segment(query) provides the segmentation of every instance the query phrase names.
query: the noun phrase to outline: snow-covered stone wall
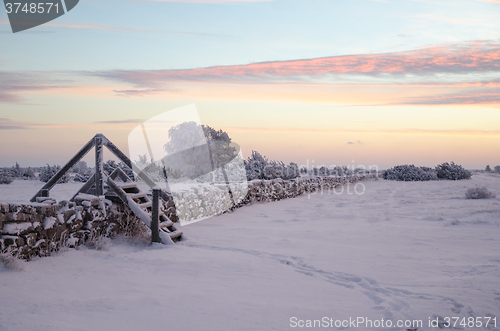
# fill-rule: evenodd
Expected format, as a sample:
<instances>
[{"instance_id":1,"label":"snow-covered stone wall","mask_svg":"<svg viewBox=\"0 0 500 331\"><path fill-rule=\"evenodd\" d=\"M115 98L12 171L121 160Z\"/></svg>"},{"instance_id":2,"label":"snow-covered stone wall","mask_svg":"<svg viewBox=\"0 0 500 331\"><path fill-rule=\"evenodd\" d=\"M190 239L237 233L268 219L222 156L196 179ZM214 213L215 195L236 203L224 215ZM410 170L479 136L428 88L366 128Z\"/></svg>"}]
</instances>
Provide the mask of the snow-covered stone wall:
<instances>
[{"instance_id":1,"label":"snow-covered stone wall","mask_svg":"<svg viewBox=\"0 0 500 331\"><path fill-rule=\"evenodd\" d=\"M140 233L146 233L150 230L123 204L92 195L80 194L75 198L75 202L62 201L58 203L50 198L38 198L38 203L28 204L12 204L0 203L0 253L9 253L28 260L36 256L46 256L65 247L76 247L98 237L112 237L122 233L132 235ZM176 222L183 219L198 219L233 210L240 207L254 203L267 202L296 197L303 194L339 194L347 184L354 184L359 181L376 175L356 175L343 177L333 176L300 178L289 180L276 179L272 180L254 180L240 186L231 184L231 189L234 197L238 197L233 205L226 185L211 185L187 192L176 199L178 206L174 206L173 200L166 202L161 200L160 209L171 221Z\"/></svg>"},{"instance_id":2,"label":"snow-covered stone wall","mask_svg":"<svg viewBox=\"0 0 500 331\"><path fill-rule=\"evenodd\" d=\"M141 231L147 233L148 229L126 206L121 203L113 202L102 197L81 194L76 197L74 202L62 201L58 203L50 198L38 198L40 202L29 204L0 204L0 253L9 253L23 259L30 259L36 256L47 256L63 247L76 247L101 236L112 237L118 234L134 235ZM160 208L175 222L173 202L161 204Z\"/></svg>"},{"instance_id":3,"label":"snow-covered stone wall","mask_svg":"<svg viewBox=\"0 0 500 331\"><path fill-rule=\"evenodd\" d=\"M181 223L208 217L253 203L267 202L296 197L303 194L340 194L347 184L354 184L369 177L378 177L378 174L358 174L350 176L329 176L305 177L288 180L279 179L267 180L254 180L244 184L231 184L230 187L236 204L233 206L228 190L227 185L201 185L197 188L175 195L174 199L176 202L177 214L181 221ZM350 189L353 193L355 188L351 186ZM358 194L362 189L356 188ZM242 191L247 192L242 194Z\"/></svg>"}]
</instances>

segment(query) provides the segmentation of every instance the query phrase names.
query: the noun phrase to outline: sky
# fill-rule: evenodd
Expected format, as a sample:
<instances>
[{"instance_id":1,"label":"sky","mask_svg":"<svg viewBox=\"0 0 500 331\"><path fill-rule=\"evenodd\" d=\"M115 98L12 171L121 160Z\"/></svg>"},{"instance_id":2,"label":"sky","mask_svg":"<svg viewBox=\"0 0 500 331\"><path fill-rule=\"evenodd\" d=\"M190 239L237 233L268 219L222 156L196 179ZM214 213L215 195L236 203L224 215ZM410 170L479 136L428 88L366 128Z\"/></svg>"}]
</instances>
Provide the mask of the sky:
<instances>
[{"instance_id":1,"label":"sky","mask_svg":"<svg viewBox=\"0 0 500 331\"><path fill-rule=\"evenodd\" d=\"M5 10L0 9L0 166L40 166L46 164L65 164L95 133L102 133L127 153L127 138L132 129L145 120L176 108L195 103L202 123L228 132L233 141L240 145L245 156L256 150L271 159L314 165L374 165L382 169L399 164L412 164L430 166L453 161L469 168L481 169L500 163L500 0L232 0L177 0L157 1L135 0L106 1L82 0L72 11L44 25L13 34Z\"/></svg>"}]
</instances>

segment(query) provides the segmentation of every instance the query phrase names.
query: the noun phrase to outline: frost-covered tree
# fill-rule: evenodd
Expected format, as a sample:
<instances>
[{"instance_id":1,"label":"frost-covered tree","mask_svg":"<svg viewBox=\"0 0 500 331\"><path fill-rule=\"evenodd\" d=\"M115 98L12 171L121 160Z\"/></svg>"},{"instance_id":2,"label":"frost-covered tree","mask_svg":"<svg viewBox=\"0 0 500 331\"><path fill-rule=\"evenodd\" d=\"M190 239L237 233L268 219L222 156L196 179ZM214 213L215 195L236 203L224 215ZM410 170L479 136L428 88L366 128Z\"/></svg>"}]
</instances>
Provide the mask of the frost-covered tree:
<instances>
[{"instance_id":1,"label":"frost-covered tree","mask_svg":"<svg viewBox=\"0 0 500 331\"><path fill-rule=\"evenodd\" d=\"M11 171L12 177L18 178L22 176L22 170L17 161L14 167L13 166Z\"/></svg>"},{"instance_id":2,"label":"frost-covered tree","mask_svg":"<svg viewBox=\"0 0 500 331\"><path fill-rule=\"evenodd\" d=\"M268 163L267 157L261 155L259 152L253 150L251 155L245 162L245 167L247 175L247 180L264 179L264 169Z\"/></svg>"},{"instance_id":3,"label":"frost-covered tree","mask_svg":"<svg viewBox=\"0 0 500 331\"><path fill-rule=\"evenodd\" d=\"M221 167L230 162L238 155L239 149L232 141L228 134L221 130L216 130L210 126L202 125L202 127L206 140L209 145L209 151L210 155L214 168Z\"/></svg>"},{"instance_id":4,"label":"frost-covered tree","mask_svg":"<svg viewBox=\"0 0 500 331\"><path fill-rule=\"evenodd\" d=\"M496 173L500 173L500 165L499 167L498 165L494 167L494 172Z\"/></svg>"},{"instance_id":5,"label":"frost-covered tree","mask_svg":"<svg viewBox=\"0 0 500 331\"><path fill-rule=\"evenodd\" d=\"M204 132L203 127L195 122L185 122L173 127L168 130L168 142L163 146L168 155L161 160L162 166L176 172L182 173L182 177L195 178L208 173L214 169L210 155L209 147Z\"/></svg>"},{"instance_id":6,"label":"frost-covered tree","mask_svg":"<svg viewBox=\"0 0 500 331\"><path fill-rule=\"evenodd\" d=\"M492 170L488 164L485 169L486 172L492 172Z\"/></svg>"}]
</instances>

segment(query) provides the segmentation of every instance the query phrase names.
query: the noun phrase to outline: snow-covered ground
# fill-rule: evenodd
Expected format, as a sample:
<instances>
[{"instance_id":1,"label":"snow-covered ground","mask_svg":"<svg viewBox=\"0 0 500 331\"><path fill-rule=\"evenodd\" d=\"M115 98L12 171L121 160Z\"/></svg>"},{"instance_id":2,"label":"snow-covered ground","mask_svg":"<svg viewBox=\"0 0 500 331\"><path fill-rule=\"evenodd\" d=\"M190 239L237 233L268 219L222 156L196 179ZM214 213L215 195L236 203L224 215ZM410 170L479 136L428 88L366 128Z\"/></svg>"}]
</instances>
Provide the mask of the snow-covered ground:
<instances>
[{"instance_id":1,"label":"snow-covered ground","mask_svg":"<svg viewBox=\"0 0 500 331\"><path fill-rule=\"evenodd\" d=\"M300 329L299 321L332 319L332 323L357 318L370 319L375 326L357 325L359 329L404 330L408 328L375 327L378 321L422 320L423 324L418 330L437 330L429 326L429 318L460 317L457 329L484 329L459 326L463 317L474 317L476 322L496 317L497 326L489 325L488 330L500 330L500 176L477 174L471 180L421 182L365 181L365 194L319 194L241 208L232 213L218 216L181 228L189 239L174 246L142 246L113 242L107 252L88 249L71 250L23 264L24 271L0 270L0 330L279 330ZM467 200L463 198L466 188L485 185L499 197L488 200ZM16 187L28 188L30 182L16 182L11 185L0 185L0 200L23 200ZM28 199L42 186L35 181L24 200ZM64 184L62 189L74 194L80 186L71 187Z\"/></svg>"}]
</instances>

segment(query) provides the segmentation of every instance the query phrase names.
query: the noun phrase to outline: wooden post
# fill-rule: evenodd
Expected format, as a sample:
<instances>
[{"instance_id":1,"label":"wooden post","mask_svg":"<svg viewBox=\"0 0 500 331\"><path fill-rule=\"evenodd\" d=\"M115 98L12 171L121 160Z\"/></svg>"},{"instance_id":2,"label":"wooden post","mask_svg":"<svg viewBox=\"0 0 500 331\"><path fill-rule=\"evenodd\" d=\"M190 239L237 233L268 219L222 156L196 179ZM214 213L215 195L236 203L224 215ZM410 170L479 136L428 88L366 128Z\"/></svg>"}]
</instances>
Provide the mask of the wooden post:
<instances>
[{"instance_id":1,"label":"wooden post","mask_svg":"<svg viewBox=\"0 0 500 331\"><path fill-rule=\"evenodd\" d=\"M95 178L96 196L103 196L103 138L101 134L98 134L94 137L95 141Z\"/></svg>"},{"instance_id":2,"label":"wooden post","mask_svg":"<svg viewBox=\"0 0 500 331\"><path fill-rule=\"evenodd\" d=\"M47 189L42 189L41 192L41 197L49 197L49 190Z\"/></svg>"},{"instance_id":3,"label":"wooden post","mask_svg":"<svg viewBox=\"0 0 500 331\"><path fill-rule=\"evenodd\" d=\"M159 243L161 242L159 234L159 205L160 189L158 188L153 188L152 214L151 230L152 234L152 242L155 243Z\"/></svg>"}]
</instances>

